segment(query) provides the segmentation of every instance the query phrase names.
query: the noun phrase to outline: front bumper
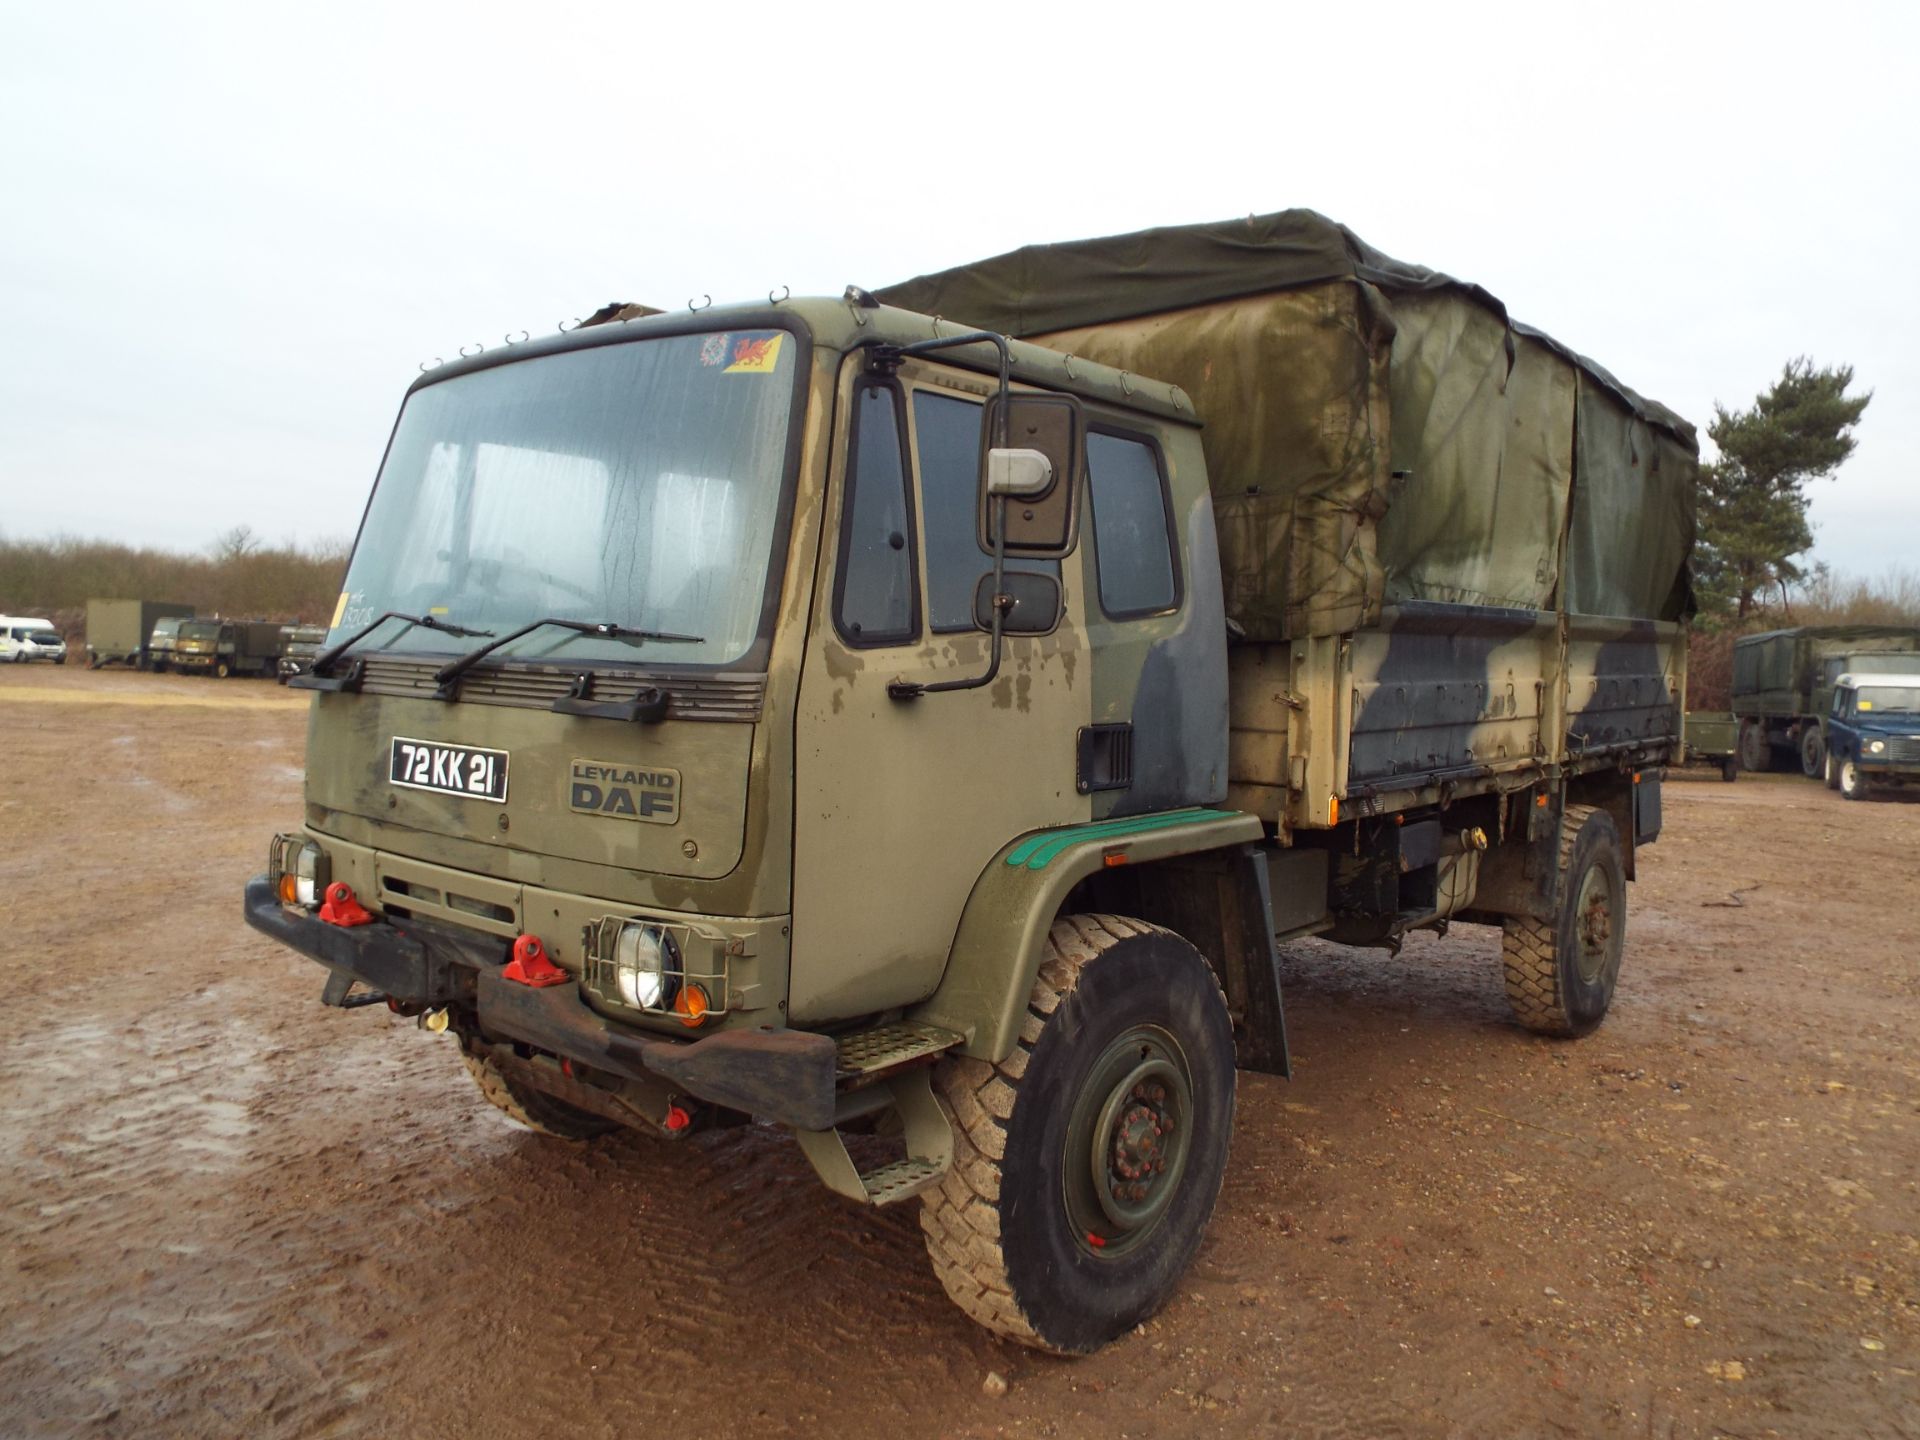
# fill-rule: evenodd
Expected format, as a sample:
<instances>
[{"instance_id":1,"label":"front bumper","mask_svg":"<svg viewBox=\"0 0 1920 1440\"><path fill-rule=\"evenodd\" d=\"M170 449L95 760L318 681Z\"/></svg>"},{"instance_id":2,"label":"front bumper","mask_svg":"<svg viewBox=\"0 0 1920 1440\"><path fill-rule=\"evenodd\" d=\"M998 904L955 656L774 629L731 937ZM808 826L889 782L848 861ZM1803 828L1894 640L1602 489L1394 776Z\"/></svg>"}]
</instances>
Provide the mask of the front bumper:
<instances>
[{"instance_id":1,"label":"front bumper","mask_svg":"<svg viewBox=\"0 0 1920 1440\"><path fill-rule=\"evenodd\" d=\"M502 978L508 947L485 936L463 937L446 927L410 920L342 928L281 904L266 874L247 883L243 911L249 926L343 975L401 1002L428 1006L471 1005L482 1029L633 1080L662 1079L707 1102L810 1131L832 1128L836 1104L837 1049L831 1037L786 1029L733 1029L689 1042L663 1039L611 1020L586 1005L576 984L534 989Z\"/></svg>"}]
</instances>

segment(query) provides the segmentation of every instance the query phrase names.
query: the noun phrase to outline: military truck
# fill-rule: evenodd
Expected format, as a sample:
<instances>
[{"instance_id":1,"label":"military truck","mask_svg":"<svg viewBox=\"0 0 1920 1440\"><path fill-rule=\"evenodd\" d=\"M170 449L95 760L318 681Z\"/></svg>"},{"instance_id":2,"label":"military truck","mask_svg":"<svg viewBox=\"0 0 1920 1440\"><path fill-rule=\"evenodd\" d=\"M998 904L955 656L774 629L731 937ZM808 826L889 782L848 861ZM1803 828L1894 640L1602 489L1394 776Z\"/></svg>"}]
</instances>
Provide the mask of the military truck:
<instances>
[{"instance_id":1,"label":"military truck","mask_svg":"<svg viewBox=\"0 0 1920 1440\"><path fill-rule=\"evenodd\" d=\"M311 662L327 644L328 628L322 625L290 625L282 627L282 652L277 663L277 678L283 683L310 668Z\"/></svg>"},{"instance_id":2,"label":"military truck","mask_svg":"<svg viewBox=\"0 0 1920 1440\"><path fill-rule=\"evenodd\" d=\"M863 1206L918 1199L927 1249L946 1291L976 1321L1024 1345L1087 1352L1160 1307L1194 1254L1222 1183L1240 1068L1287 1074L1279 942L1302 935L1395 949L1411 931L1470 921L1502 928L1505 989L1520 1025L1564 1037L1598 1026L1615 993L1637 853L1660 833L1662 769L1679 747L1696 455L1691 428L1458 281L1389 259L1313 212L1021 251L887 290L668 314L611 305L576 330L450 363L412 385L385 453L324 653L290 685L312 691L303 824L276 836L243 901L248 922L326 967L325 1004L382 1004L450 1037L486 1098L531 1129L578 1141L627 1124L669 1140L754 1118L785 1126L827 1186Z\"/></svg>"},{"instance_id":3,"label":"military truck","mask_svg":"<svg viewBox=\"0 0 1920 1440\"><path fill-rule=\"evenodd\" d=\"M169 670L177 643L180 627L194 617L164 617L154 624L148 642L149 668L156 673L163 673Z\"/></svg>"},{"instance_id":4,"label":"military truck","mask_svg":"<svg viewBox=\"0 0 1920 1440\"><path fill-rule=\"evenodd\" d=\"M96 598L88 600L86 615L86 656L89 669L118 663L144 670L153 668L152 639L157 623L166 618L188 618L194 615L193 606L166 602Z\"/></svg>"},{"instance_id":5,"label":"military truck","mask_svg":"<svg viewBox=\"0 0 1920 1440\"><path fill-rule=\"evenodd\" d=\"M183 672L205 674L224 679L232 675L274 675L284 642L279 623L211 618L183 620L169 662L173 668Z\"/></svg>"},{"instance_id":6,"label":"military truck","mask_svg":"<svg viewBox=\"0 0 1920 1440\"><path fill-rule=\"evenodd\" d=\"M1810 779L1825 774L1826 731L1836 677L1847 672L1909 671L1920 667L1920 628L1888 625L1843 625L1782 629L1737 638L1732 657L1732 708L1740 725L1739 756L1742 767L1755 772L1797 766Z\"/></svg>"}]
</instances>

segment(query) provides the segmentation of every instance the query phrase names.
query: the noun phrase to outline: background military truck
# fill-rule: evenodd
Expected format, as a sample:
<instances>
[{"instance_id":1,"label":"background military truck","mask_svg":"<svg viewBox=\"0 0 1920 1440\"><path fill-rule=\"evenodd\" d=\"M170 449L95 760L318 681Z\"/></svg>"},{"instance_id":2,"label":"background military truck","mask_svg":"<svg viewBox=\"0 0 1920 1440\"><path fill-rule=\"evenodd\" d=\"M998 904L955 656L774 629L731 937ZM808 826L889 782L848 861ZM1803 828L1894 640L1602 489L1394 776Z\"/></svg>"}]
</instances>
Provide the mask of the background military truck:
<instances>
[{"instance_id":1,"label":"background military truck","mask_svg":"<svg viewBox=\"0 0 1920 1440\"><path fill-rule=\"evenodd\" d=\"M86 612L86 652L89 669L118 662L144 670L153 668L152 638L156 624L164 618L186 618L195 614L192 606L166 602L96 598L88 600Z\"/></svg>"},{"instance_id":2,"label":"background military truck","mask_svg":"<svg viewBox=\"0 0 1920 1440\"><path fill-rule=\"evenodd\" d=\"M179 628L194 617L169 616L158 620L152 628L148 643L149 666L155 673L163 673L169 669L178 640Z\"/></svg>"},{"instance_id":3,"label":"background military truck","mask_svg":"<svg viewBox=\"0 0 1920 1440\"><path fill-rule=\"evenodd\" d=\"M312 661L325 646L328 633L327 627L320 625L289 625L282 627L282 652L277 663L277 677L283 683L308 669Z\"/></svg>"},{"instance_id":4,"label":"background military truck","mask_svg":"<svg viewBox=\"0 0 1920 1440\"><path fill-rule=\"evenodd\" d=\"M274 675L284 642L280 623L196 617L182 622L169 663L176 670L225 678L231 675Z\"/></svg>"},{"instance_id":5,"label":"background military truck","mask_svg":"<svg viewBox=\"0 0 1920 1440\"><path fill-rule=\"evenodd\" d=\"M1920 628L1876 624L1783 629L1738 638L1733 647L1731 704L1740 726L1740 763L1751 772L1798 765L1804 775L1817 778L1824 774L1825 726L1832 704L1834 680L1844 672L1868 673L1888 669L1909 671L1920 667Z\"/></svg>"},{"instance_id":6,"label":"background military truck","mask_svg":"<svg viewBox=\"0 0 1920 1440\"><path fill-rule=\"evenodd\" d=\"M325 965L327 1004L383 1003L451 1036L486 1097L534 1129L580 1140L622 1123L671 1139L756 1116L788 1127L825 1183L860 1204L919 1200L928 1253L949 1295L982 1324L1031 1346L1084 1352L1135 1324L1165 1301L1198 1245L1222 1182L1240 1067L1287 1073L1277 940L1306 935L1393 948L1412 930L1468 920L1502 927L1506 991L1521 1024L1567 1036L1599 1024L1615 991L1637 849L1659 833L1661 767L1678 749L1696 458L1691 429L1466 286L1387 258L1312 212L1030 250L882 291L672 314L610 305L582 328L436 369L410 388L355 545L328 650L292 686L313 691L303 826L276 836L243 904L249 923Z\"/></svg>"}]
</instances>

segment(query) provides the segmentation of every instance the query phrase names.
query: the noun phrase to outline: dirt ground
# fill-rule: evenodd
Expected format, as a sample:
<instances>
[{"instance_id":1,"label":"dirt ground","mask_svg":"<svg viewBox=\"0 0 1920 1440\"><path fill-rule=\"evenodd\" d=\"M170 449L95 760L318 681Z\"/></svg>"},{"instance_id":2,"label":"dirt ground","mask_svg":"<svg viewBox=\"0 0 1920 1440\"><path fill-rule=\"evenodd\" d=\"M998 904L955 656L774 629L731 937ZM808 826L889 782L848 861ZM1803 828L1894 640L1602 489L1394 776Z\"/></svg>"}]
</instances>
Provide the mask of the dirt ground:
<instances>
[{"instance_id":1,"label":"dirt ground","mask_svg":"<svg viewBox=\"0 0 1920 1440\"><path fill-rule=\"evenodd\" d=\"M1286 954L1293 1082L1244 1074L1227 1186L1205 1247L1176 1300L1141 1332L1084 1361L1049 1360L994 1341L949 1305L928 1272L911 1208L865 1213L821 1189L789 1140L761 1127L671 1145L634 1136L579 1150L520 1131L480 1099L447 1040L379 1010L323 1010L320 970L243 927L239 896L275 829L298 821L305 702L272 686L67 668L0 672L0 1156L0 1434L113 1436L914 1435L1920 1436L1920 796L1852 804L1798 776L1670 782L1665 836L1642 856L1618 1001L1603 1030L1578 1043L1542 1042L1506 1021L1493 931L1418 938L1398 958L1304 943Z\"/></svg>"}]
</instances>

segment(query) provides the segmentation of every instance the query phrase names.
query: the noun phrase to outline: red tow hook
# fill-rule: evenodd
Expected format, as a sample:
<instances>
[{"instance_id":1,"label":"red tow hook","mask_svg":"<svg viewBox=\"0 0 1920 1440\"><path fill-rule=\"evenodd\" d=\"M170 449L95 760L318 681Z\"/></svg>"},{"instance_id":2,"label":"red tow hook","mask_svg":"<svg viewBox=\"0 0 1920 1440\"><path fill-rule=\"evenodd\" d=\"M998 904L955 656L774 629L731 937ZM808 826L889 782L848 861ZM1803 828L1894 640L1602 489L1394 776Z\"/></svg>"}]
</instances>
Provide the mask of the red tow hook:
<instances>
[{"instance_id":1,"label":"red tow hook","mask_svg":"<svg viewBox=\"0 0 1920 1440\"><path fill-rule=\"evenodd\" d=\"M505 980L537 988L569 982L573 977L567 972L554 965L548 957L540 940L535 935L523 934L516 939L512 948L513 958L502 973Z\"/></svg>"},{"instance_id":2,"label":"red tow hook","mask_svg":"<svg viewBox=\"0 0 1920 1440\"><path fill-rule=\"evenodd\" d=\"M343 927L354 927L372 923L375 917L365 908L358 903L351 887L344 882L335 882L327 887L324 901L318 912L318 917L324 922Z\"/></svg>"}]
</instances>

